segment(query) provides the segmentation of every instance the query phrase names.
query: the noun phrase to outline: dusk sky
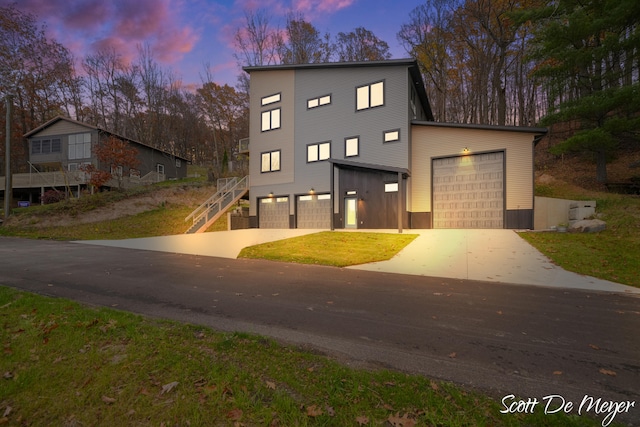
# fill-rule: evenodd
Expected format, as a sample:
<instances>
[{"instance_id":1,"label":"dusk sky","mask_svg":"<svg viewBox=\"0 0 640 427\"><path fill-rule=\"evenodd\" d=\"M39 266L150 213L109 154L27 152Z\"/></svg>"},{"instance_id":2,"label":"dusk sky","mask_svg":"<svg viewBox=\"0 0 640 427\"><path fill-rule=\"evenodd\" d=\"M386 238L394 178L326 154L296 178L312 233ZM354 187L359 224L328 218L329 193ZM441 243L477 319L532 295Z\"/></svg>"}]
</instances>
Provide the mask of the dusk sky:
<instances>
[{"instance_id":1,"label":"dusk sky","mask_svg":"<svg viewBox=\"0 0 640 427\"><path fill-rule=\"evenodd\" d=\"M233 37L237 29L245 26L244 10L267 10L273 25L283 27L286 14L291 11L301 14L323 34L327 32L334 38L339 32L350 32L361 25L389 44L394 59L408 57L396 37L402 23L408 22L410 12L423 1L417 0L390 1L386 0L234 0L18 0L0 0L3 7L14 3L19 10L32 13L47 26L47 34L71 50L78 59L101 48L113 47L126 61L137 57L137 46L147 44L152 48L155 60L187 84L200 85L205 63L210 64L215 82L235 86L240 70L234 57Z\"/></svg>"}]
</instances>

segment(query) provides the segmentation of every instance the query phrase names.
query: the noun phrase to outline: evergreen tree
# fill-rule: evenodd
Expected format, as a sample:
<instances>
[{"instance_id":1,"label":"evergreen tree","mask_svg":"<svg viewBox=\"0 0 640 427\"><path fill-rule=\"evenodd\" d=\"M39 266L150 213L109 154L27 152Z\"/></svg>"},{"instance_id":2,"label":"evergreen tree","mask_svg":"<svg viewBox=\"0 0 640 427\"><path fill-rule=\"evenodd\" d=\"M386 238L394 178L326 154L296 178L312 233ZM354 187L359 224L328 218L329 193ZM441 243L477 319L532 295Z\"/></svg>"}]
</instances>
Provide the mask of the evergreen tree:
<instances>
[{"instance_id":1,"label":"evergreen tree","mask_svg":"<svg viewBox=\"0 0 640 427\"><path fill-rule=\"evenodd\" d=\"M638 78L640 59L640 29L638 23L640 4L637 0L559 0L547 2L546 6L530 11L522 16L538 25L533 45L533 57L539 62L535 74L543 78L547 87L549 111L542 123L546 125L562 122L574 122L579 130L570 137L553 148L556 154L575 151L593 155L597 166L597 180L605 183L607 179L606 166L622 140L635 138L640 127L640 88Z\"/></svg>"}]
</instances>

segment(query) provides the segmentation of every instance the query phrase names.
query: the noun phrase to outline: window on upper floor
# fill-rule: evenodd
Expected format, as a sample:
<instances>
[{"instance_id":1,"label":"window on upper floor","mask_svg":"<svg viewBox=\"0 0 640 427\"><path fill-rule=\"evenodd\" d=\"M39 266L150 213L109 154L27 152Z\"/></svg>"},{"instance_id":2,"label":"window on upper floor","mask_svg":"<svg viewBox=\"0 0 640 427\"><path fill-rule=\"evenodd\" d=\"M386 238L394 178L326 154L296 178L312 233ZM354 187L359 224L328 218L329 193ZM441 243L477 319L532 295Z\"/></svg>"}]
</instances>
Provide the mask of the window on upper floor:
<instances>
[{"instance_id":1,"label":"window on upper floor","mask_svg":"<svg viewBox=\"0 0 640 427\"><path fill-rule=\"evenodd\" d=\"M384 143L391 142L395 142L400 140L400 129L393 129L395 130L391 130L383 132L383 141Z\"/></svg>"},{"instance_id":2,"label":"window on upper floor","mask_svg":"<svg viewBox=\"0 0 640 427\"><path fill-rule=\"evenodd\" d=\"M61 153L61 142L60 138L53 138L51 139L33 140L31 144L31 154L42 154Z\"/></svg>"},{"instance_id":3,"label":"window on upper floor","mask_svg":"<svg viewBox=\"0 0 640 427\"><path fill-rule=\"evenodd\" d=\"M310 99L307 102L307 109L311 109L316 108L322 106L331 104L331 94L322 96Z\"/></svg>"},{"instance_id":4,"label":"window on upper floor","mask_svg":"<svg viewBox=\"0 0 640 427\"><path fill-rule=\"evenodd\" d=\"M261 129L263 132L278 129L281 127L281 122L280 118L281 114L281 110L280 107L275 109L262 112L261 125Z\"/></svg>"},{"instance_id":5,"label":"window on upper floor","mask_svg":"<svg viewBox=\"0 0 640 427\"><path fill-rule=\"evenodd\" d=\"M70 160L77 159L82 159L91 158L91 133L84 133L80 134L68 135L68 157Z\"/></svg>"},{"instance_id":6,"label":"window on upper floor","mask_svg":"<svg viewBox=\"0 0 640 427\"><path fill-rule=\"evenodd\" d=\"M345 157L351 157L358 156L359 154L359 136L353 136L355 137L351 137L345 138Z\"/></svg>"},{"instance_id":7,"label":"window on upper floor","mask_svg":"<svg viewBox=\"0 0 640 427\"><path fill-rule=\"evenodd\" d=\"M308 163L326 160L331 157L331 146L330 142L322 142L324 143L311 144L307 146L307 161Z\"/></svg>"},{"instance_id":8,"label":"window on upper floor","mask_svg":"<svg viewBox=\"0 0 640 427\"><path fill-rule=\"evenodd\" d=\"M261 172L265 173L270 172L280 171L280 157L281 153L280 149L275 151L265 152L261 154Z\"/></svg>"},{"instance_id":9,"label":"window on upper floor","mask_svg":"<svg viewBox=\"0 0 640 427\"><path fill-rule=\"evenodd\" d=\"M358 111L372 108L382 106L384 105L384 81L382 81L362 86L356 88L356 110Z\"/></svg>"},{"instance_id":10,"label":"window on upper floor","mask_svg":"<svg viewBox=\"0 0 640 427\"><path fill-rule=\"evenodd\" d=\"M267 96L261 98L261 105L264 106L275 103L281 101L281 93L271 95Z\"/></svg>"}]
</instances>

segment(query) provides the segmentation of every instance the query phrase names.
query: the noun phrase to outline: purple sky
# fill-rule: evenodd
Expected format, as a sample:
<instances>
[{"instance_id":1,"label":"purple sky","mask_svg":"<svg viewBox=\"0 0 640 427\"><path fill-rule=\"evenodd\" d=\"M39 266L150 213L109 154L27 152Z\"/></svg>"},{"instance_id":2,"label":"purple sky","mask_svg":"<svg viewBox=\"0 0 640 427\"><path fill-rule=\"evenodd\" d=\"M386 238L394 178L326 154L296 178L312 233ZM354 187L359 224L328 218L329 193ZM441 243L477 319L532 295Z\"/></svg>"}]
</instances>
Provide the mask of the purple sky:
<instances>
[{"instance_id":1,"label":"purple sky","mask_svg":"<svg viewBox=\"0 0 640 427\"><path fill-rule=\"evenodd\" d=\"M289 11L299 12L322 33L329 32L333 38L340 32L349 32L362 25L388 43L394 59L408 57L395 37L402 24L408 21L410 12L423 1L417 0L391 1L387 0L166 0L20 0L0 0L2 6L13 4L20 10L32 13L47 26L47 34L70 49L78 59L101 48L113 47L126 60L137 58L137 45L147 44L153 49L154 58L164 67L170 69L186 84L200 85L205 62L211 65L214 81L235 86L240 70L233 55L233 36L237 29L244 26L244 10L264 9L271 16L271 24L283 26L283 19Z\"/></svg>"}]
</instances>

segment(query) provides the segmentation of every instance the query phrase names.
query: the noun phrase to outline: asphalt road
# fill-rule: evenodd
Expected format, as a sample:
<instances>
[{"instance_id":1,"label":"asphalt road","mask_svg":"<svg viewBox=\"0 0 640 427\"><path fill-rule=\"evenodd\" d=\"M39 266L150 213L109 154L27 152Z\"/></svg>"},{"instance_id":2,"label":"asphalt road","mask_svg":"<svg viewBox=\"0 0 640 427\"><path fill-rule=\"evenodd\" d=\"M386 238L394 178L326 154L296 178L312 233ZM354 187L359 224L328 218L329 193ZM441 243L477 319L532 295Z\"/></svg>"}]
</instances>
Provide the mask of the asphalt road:
<instances>
[{"instance_id":1,"label":"asphalt road","mask_svg":"<svg viewBox=\"0 0 640 427\"><path fill-rule=\"evenodd\" d=\"M224 331L246 331L270 336L287 343L310 347L357 367L387 367L463 384L488 393L499 401L508 394L540 399L556 394L577 407L586 395L603 401L636 402L629 411L614 418L640 426L640 300L638 296L390 274L317 266L305 266L254 260L237 260L44 241L0 238L0 284L51 296L68 298L93 305L106 306L152 316L209 326ZM549 400L551 411L561 403L560 397ZM596 414L593 406L590 413L602 419L607 413Z\"/></svg>"}]
</instances>

